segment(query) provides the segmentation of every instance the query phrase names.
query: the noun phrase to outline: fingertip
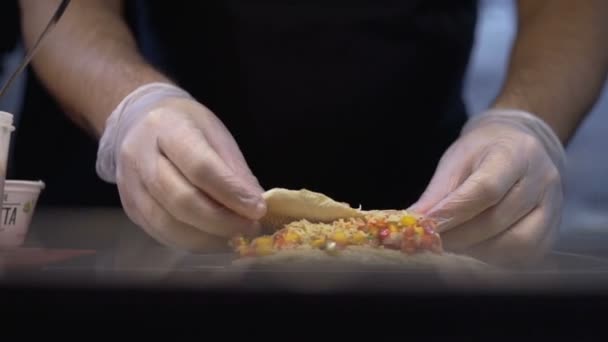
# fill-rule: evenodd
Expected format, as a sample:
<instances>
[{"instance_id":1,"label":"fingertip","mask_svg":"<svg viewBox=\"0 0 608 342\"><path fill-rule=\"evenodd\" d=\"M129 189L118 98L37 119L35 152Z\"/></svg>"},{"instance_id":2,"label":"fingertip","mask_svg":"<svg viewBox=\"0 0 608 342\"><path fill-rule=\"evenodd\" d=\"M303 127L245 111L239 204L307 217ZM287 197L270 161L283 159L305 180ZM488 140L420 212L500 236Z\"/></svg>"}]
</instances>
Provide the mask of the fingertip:
<instances>
[{"instance_id":1,"label":"fingertip","mask_svg":"<svg viewBox=\"0 0 608 342\"><path fill-rule=\"evenodd\" d=\"M249 196L246 198L241 197L240 204L240 209L236 210L237 212L248 219L255 221L259 220L266 215L267 210L267 206L264 199L260 196Z\"/></svg>"},{"instance_id":2,"label":"fingertip","mask_svg":"<svg viewBox=\"0 0 608 342\"><path fill-rule=\"evenodd\" d=\"M215 197L217 201L241 216L254 221L258 220L264 216L267 210L265 201L263 197L263 190L253 184L246 182L242 178L230 177L223 182L223 183L229 185L219 189Z\"/></svg>"},{"instance_id":3,"label":"fingertip","mask_svg":"<svg viewBox=\"0 0 608 342\"><path fill-rule=\"evenodd\" d=\"M254 214L253 220L258 220L265 216L267 211L267 206L265 201L263 198L259 198L261 199L256 203L255 208L253 214Z\"/></svg>"}]
</instances>

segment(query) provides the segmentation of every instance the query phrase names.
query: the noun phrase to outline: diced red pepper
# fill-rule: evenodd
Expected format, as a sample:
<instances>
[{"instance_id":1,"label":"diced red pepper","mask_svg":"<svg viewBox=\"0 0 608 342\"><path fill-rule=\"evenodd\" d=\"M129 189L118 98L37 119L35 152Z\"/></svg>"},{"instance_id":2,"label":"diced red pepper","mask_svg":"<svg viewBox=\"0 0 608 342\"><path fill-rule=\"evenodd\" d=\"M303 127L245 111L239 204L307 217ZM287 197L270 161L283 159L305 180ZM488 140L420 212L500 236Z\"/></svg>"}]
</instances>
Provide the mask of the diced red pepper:
<instances>
[{"instance_id":1,"label":"diced red pepper","mask_svg":"<svg viewBox=\"0 0 608 342\"><path fill-rule=\"evenodd\" d=\"M389 237L391 233L390 230L391 229L385 228L379 232L379 236L380 240L383 240Z\"/></svg>"},{"instance_id":2,"label":"diced red pepper","mask_svg":"<svg viewBox=\"0 0 608 342\"><path fill-rule=\"evenodd\" d=\"M408 227L404 229L403 232L405 238L413 237L415 234L415 229L414 231L413 227Z\"/></svg>"},{"instance_id":3,"label":"diced red pepper","mask_svg":"<svg viewBox=\"0 0 608 342\"><path fill-rule=\"evenodd\" d=\"M275 248L280 249L284 248L286 245L286 241L284 235L280 234L276 236L275 235L274 244Z\"/></svg>"}]
</instances>

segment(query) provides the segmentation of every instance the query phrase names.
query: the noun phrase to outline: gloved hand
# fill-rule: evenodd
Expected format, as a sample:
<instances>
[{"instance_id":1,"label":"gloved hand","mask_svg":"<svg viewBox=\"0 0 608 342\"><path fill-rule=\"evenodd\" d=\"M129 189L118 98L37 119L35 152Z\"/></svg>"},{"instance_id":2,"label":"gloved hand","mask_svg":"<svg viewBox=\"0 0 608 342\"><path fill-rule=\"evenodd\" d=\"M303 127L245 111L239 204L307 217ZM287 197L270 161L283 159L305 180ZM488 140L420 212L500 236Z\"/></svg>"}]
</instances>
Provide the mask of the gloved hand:
<instances>
[{"instance_id":1,"label":"gloved hand","mask_svg":"<svg viewBox=\"0 0 608 342\"><path fill-rule=\"evenodd\" d=\"M486 261L502 265L525 264L537 260L550 248L560 221L563 197L562 188L562 177L565 164L565 153L561 143L549 126L535 116L522 111L493 109L473 118L466 124L459 139L444 154L429 185L419 200L409 209L437 219L439 223L438 230L441 234L447 250L468 254Z\"/></svg>"},{"instance_id":2,"label":"gloved hand","mask_svg":"<svg viewBox=\"0 0 608 342\"><path fill-rule=\"evenodd\" d=\"M123 100L107 120L106 128L100 141L96 168L98 175L106 181L117 184L123 207L130 219L140 226L151 236L167 246L192 251L206 251L218 248L224 248L226 239L237 233L252 234L259 229L256 222L264 215L266 209L262 194L263 190L249 169L234 139L218 118L208 109L196 101L180 88L164 83L155 83L138 88Z\"/></svg>"}]
</instances>

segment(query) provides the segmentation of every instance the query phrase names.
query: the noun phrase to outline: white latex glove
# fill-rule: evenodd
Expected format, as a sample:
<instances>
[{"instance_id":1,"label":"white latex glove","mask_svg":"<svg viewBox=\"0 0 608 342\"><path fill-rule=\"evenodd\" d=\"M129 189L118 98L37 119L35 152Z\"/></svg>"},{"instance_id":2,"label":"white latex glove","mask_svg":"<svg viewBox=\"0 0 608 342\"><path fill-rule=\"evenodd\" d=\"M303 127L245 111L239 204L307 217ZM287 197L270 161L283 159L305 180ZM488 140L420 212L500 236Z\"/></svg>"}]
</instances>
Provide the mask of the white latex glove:
<instances>
[{"instance_id":1,"label":"white latex glove","mask_svg":"<svg viewBox=\"0 0 608 342\"><path fill-rule=\"evenodd\" d=\"M106 128L100 141L96 168L99 176L106 181L117 184L123 206L130 219L140 226L150 235L167 246L192 251L207 251L226 247L226 239L237 233L254 233L259 229L256 221L264 215L266 209L260 185L252 174L231 134L213 113L177 87L162 83L155 83L138 88L123 100L107 120Z\"/></svg>"},{"instance_id":2,"label":"white latex glove","mask_svg":"<svg viewBox=\"0 0 608 342\"><path fill-rule=\"evenodd\" d=\"M428 187L417 203L409 209L428 215L440 221L438 229L442 236L446 249L471 255L486 261L502 265L523 264L537 260L550 248L560 221L563 197L562 188L562 177L565 164L565 153L561 143L549 126L536 117L526 112L511 110L492 110L471 119L465 126L460 137L444 154Z\"/></svg>"}]
</instances>

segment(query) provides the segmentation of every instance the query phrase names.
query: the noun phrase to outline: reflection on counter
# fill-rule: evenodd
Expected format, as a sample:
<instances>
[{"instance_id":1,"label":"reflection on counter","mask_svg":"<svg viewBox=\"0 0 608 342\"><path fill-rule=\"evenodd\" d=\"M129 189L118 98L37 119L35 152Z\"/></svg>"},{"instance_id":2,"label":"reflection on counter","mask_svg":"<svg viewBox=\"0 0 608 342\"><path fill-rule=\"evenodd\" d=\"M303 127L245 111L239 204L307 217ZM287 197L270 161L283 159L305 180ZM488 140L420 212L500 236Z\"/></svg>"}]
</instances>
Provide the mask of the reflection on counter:
<instances>
[{"instance_id":1,"label":"reflection on counter","mask_svg":"<svg viewBox=\"0 0 608 342\"><path fill-rule=\"evenodd\" d=\"M608 289L608 259L555 251L534 267L482 274L474 278L470 273L438 272L429 268L425 269L330 265L294 265L289 263L274 265L235 266L233 262L236 256L231 254L192 254L165 248L132 223L121 209L96 208L73 208L55 209L41 207L33 219L30 232L22 249L0 250L0 260L4 261L7 271L1 278L2 284L9 281L40 285L48 282L81 286L135 286L139 287L236 290L311 292L369 291L376 292L423 292L460 290L476 292L538 290L546 291ZM578 247L561 244L561 248L574 250Z\"/></svg>"}]
</instances>

